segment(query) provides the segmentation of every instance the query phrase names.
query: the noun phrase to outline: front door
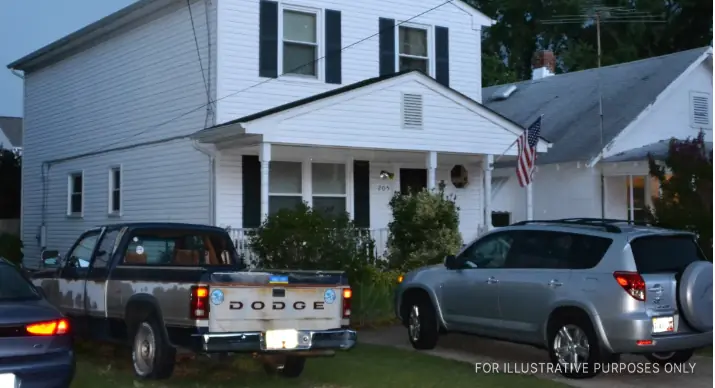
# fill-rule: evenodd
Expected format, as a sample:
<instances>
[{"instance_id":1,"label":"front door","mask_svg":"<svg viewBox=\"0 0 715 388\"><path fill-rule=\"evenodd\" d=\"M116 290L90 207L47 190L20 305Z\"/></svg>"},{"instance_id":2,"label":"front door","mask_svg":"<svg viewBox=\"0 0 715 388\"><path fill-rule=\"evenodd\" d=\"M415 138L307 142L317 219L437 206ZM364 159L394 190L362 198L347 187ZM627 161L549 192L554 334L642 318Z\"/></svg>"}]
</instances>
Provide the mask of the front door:
<instances>
[{"instance_id":1,"label":"front door","mask_svg":"<svg viewBox=\"0 0 715 388\"><path fill-rule=\"evenodd\" d=\"M400 169L400 192L404 194L415 193L423 190L427 188L427 169Z\"/></svg>"},{"instance_id":2,"label":"front door","mask_svg":"<svg viewBox=\"0 0 715 388\"><path fill-rule=\"evenodd\" d=\"M501 318L499 308L500 273L501 273L512 245L513 237L511 232L497 232L478 240L461 252L458 259L464 263L463 268L449 271L442 286L442 302L445 318L450 330L464 331L487 335L496 335L501 327Z\"/></svg>"},{"instance_id":3,"label":"front door","mask_svg":"<svg viewBox=\"0 0 715 388\"><path fill-rule=\"evenodd\" d=\"M59 293L58 298L60 299L55 303L63 313L73 318L76 324L80 324L80 329L85 329L86 303L85 299L86 287L86 282L95 248L102 231L98 229L85 232L70 250L64 261L64 266L61 271L58 283Z\"/></svg>"}]
</instances>

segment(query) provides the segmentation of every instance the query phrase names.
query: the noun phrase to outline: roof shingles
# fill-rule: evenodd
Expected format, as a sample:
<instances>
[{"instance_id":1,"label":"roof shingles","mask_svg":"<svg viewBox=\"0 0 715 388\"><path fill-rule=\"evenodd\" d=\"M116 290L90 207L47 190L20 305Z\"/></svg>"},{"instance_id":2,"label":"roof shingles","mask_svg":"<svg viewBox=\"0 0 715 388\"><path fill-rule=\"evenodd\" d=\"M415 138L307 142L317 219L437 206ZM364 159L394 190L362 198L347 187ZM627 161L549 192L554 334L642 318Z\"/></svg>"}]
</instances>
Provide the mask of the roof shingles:
<instances>
[{"instance_id":1,"label":"roof shingles","mask_svg":"<svg viewBox=\"0 0 715 388\"><path fill-rule=\"evenodd\" d=\"M539 156L538 164L589 160L594 157L649 105L653 103L658 95L706 51L707 47L622 64L593 69L558 75L538 80L515 83L517 89L507 100L496 100L491 97L505 85L483 88L483 99L486 106L526 127L543 113L541 134L552 142L553 146L548 153ZM600 133L598 88L600 76L603 107L603 141Z\"/></svg>"}]
</instances>

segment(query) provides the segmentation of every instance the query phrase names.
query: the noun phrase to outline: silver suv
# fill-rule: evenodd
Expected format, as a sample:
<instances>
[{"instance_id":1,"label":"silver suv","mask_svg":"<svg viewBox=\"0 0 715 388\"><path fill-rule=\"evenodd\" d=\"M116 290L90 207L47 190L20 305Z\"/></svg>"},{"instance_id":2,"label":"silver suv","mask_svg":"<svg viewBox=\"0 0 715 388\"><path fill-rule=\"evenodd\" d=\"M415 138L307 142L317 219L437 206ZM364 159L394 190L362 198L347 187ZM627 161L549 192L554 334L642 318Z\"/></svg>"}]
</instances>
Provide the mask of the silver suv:
<instances>
[{"instance_id":1,"label":"silver suv","mask_svg":"<svg viewBox=\"0 0 715 388\"><path fill-rule=\"evenodd\" d=\"M443 264L420 268L405 275L396 292L395 309L397 316L407 328L410 341L415 349L433 349L441 333L458 332L528 344L547 349L555 370L568 377L593 377L604 363L617 362L621 353L643 354L650 361L658 364L686 362L697 348L711 345L713 340L713 265L706 259L691 233L639 225L619 220L589 219L565 219L559 220L522 222L492 231L468 244L455 256L448 256Z\"/></svg>"}]
</instances>

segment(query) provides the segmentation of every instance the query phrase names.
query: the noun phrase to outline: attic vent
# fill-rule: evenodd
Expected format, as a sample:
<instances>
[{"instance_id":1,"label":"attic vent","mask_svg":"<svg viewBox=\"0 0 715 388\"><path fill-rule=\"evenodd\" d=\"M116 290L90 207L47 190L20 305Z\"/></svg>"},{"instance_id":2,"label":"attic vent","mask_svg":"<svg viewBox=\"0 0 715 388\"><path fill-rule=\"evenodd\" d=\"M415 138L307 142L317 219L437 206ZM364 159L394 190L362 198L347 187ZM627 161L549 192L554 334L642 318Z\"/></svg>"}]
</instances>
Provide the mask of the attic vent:
<instances>
[{"instance_id":1,"label":"attic vent","mask_svg":"<svg viewBox=\"0 0 715 388\"><path fill-rule=\"evenodd\" d=\"M416 94L402 94L402 124L405 129L422 129L423 123L423 99L422 95Z\"/></svg>"},{"instance_id":2,"label":"attic vent","mask_svg":"<svg viewBox=\"0 0 715 388\"><path fill-rule=\"evenodd\" d=\"M690 94L691 102L690 100L691 108L691 126L696 128L709 127L711 126L710 115L710 96L708 93L696 92L691 92Z\"/></svg>"}]
</instances>

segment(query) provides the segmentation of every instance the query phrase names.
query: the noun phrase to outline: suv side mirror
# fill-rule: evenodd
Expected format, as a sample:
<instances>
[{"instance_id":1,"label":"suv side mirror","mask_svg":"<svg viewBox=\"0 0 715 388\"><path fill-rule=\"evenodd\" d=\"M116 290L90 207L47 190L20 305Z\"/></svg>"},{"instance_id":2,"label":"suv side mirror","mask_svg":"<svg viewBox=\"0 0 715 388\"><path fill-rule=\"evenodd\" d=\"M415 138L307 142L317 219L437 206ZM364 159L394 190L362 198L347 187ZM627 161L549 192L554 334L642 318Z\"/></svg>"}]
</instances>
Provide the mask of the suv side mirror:
<instances>
[{"instance_id":1,"label":"suv side mirror","mask_svg":"<svg viewBox=\"0 0 715 388\"><path fill-rule=\"evenodd\" d=\"M453 255L449 255L445 257L445 261L444 264L447 269L456 269L460 267L458 259Z\"/></svg>"}]
</instances>

